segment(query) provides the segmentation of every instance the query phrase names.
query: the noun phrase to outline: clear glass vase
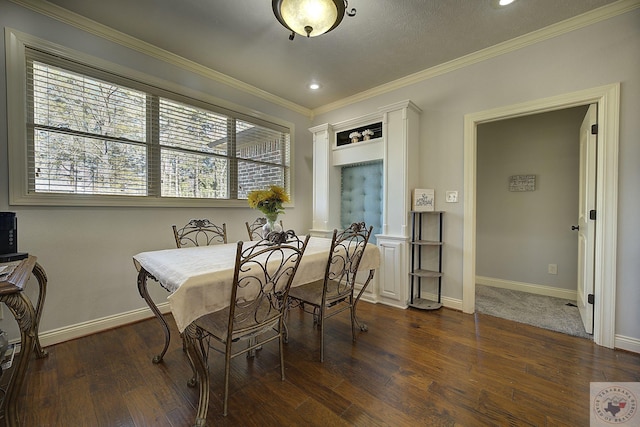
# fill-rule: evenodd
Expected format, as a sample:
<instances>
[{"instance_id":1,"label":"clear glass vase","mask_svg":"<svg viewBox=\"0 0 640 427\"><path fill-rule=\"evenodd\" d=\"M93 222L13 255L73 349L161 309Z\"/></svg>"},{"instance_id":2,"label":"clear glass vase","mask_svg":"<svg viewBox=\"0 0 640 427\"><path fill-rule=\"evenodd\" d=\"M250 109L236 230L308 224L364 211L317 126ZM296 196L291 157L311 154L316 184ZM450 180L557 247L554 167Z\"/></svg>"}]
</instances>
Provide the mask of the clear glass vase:
<instances>
[{"instance_id":1,"label":"clear glass vase","mask_svg":"<svg viewBox=\"0 0 640 427\"><path fill-rule=\"evenodd\" d=\"M282 232L282 226L277 222L278 214L276 213L272 214L265 214L266 219L266 223L262 226L262 237L267 239L268 234L272 232Z\"/></svg>"}]
</instances>

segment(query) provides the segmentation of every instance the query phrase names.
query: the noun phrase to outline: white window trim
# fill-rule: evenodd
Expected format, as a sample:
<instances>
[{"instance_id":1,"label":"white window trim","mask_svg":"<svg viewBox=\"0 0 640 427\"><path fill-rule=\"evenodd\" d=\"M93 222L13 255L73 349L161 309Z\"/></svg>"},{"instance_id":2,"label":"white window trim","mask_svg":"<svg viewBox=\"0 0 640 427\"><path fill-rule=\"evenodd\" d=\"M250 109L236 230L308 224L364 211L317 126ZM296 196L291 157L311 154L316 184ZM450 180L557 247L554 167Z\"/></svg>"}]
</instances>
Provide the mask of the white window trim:
<instances>
[{"instance_id":1,"label":"white window trim","mask_svg":"<svg viewBox=\"0 0 640 427\"><path fill-rule=\"evenodd\" d=\"M86 54L10 28L5 28L6 73L7 79L7 107L9 186L9 204L30 206L125 206L148 207L247 207L246 200L201 199L185 198L77 195L38 193L30 193L28 186L26 117L27 113L26 98L26 65L25 52L27 47L32 48L94 66L106 71L131 79L141 81L165 90L177 93L254 118L261 122L268 122L289 129L291 162L288 169L291 200L289 206L293 206L295 154L295 127L293 123L261 113L256 111L168 81Z\"/></svg>"}]
</instances>

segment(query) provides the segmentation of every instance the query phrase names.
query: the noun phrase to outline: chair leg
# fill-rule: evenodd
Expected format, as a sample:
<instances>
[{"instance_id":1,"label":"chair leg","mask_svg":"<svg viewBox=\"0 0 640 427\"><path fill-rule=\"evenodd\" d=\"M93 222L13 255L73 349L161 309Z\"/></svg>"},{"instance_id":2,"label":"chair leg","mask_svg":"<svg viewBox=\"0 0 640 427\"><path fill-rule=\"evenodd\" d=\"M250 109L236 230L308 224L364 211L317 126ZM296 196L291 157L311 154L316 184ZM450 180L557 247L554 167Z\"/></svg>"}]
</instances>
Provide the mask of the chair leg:
<instances>
[{"instance_id":1,"label":"chair leg","mask_svg":"<svg viewBox=\"0 0 640 427\"><path fill-rule=\"evenodd\" d=\"M224 391L223 406L223 415L227 417L228 409L228 401L229 385L230 371L231 349L231 340L227 340L225 355Z\"/></svg>"},{"instance_id":2,"label":"chair leg","mask_svg":"<svg viewBox=\"0 0 640 427\"><path fill-rule=\"evenodd\" d=\"M289 333L286 318L287 317L289 312L289 308L287 307L284 311L282 321L283 329L282 334L282 338L284 341L284 343L288 343L288 339Z\"/></svg>"},{"instance_id":3,"label":"chair leg","mask_svg":"<svg viewBox=\"0 0 640 427\"><path fill-rule=\"evenodd\" d=\"M324 323L324 309L323 307L319 307L318 323L320 328L321 341L320 344L320 361L323 362L324 360L324 328L325 330Z\"/></svg>"},{"instance_id":4,"label":"chair leg","mask_svg":"<svg viewBox=\"0 0 640 427\"><path fill-rule=\"evenodd\" d=\"M350 308L350 316L351 324L352 338L353 342L356 342L356 338L355 319L355 312L353 303L351 303Z\"/></svg>"},{"instance_id":5,"label":"chair leg","mask_svg":"<svg viewBox=\"0 0 640 427\"><path fill-rule=\"evenodd\" d=\"M284 339L285 339L283 335L284 333L283 329L286 329L286 325L283 318L280 319L279 338L279 344L280 362L281 374L281 378L284 382L285 378L284 355Z\"/></svg>"},{"instance_id":6,"label":"chair leg","mask_svg":"<svg viewBox=\"0 0 640 427\"><path fill-rule=\"evenodd\" d=\"M314 306L313 317L313 321L314 327L320 327L321 324L320 317L322 313L319 307L318 306Z\"/></svg>"},{"instance_id":7,"label":"chair leg","mask_svg":"<svg viewBox=\"0 0 640 427\"><path fill-rule=\"evenodd\" d=\"M246 353L246 358L251 358L255 357L257 351L261 350L263 346L259 345L254 348L250 350ZM247 348L249 348L258 344L258 338L255 336L251 336L247 341Z\"/></svg>"},{"instance_id":8,"label":"chair leg","mask_svg":"<svg viewBox=\"0 0 640 427\"><path fill-rule=\"evenodd\" d=\"M370 270L368 277L363 286L360 290L358 294L353 303L353 309L354 313L355 321L360 330L364 332L368 331L368 326L362 322L362 324L358 321L357 312L357 305L362 295L366 289L369 283L374 276L375 270Z\"/></svg>"}]
</instances>

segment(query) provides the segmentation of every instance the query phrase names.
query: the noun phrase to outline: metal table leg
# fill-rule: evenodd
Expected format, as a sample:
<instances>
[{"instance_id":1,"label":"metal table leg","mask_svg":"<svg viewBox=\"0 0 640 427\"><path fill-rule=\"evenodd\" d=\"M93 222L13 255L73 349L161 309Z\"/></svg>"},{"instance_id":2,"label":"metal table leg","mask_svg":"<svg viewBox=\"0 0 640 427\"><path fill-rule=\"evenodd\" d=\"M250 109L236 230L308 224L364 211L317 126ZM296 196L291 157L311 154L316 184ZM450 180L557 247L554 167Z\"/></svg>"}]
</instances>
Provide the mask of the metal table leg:
<instances>
[{"instance_id":1,"label":"metal table leg","mask_svg":"<svg viewBox=\"0 0 640 427\"><path fill-rule=\"evenodd\" d=\"M201 427L206 425L206 420L209 402L209 386L210 384L209 373L206 362L206 357L201 346L197 344L198 340L198 329L193 322L183 331L183 338L186 345L187 354L190 360L192 368L194 369L194 378L188 382L188 386L194 386L196 382L199 387L199 401L195 420L194 427Z\"/></svg>"},{"instance_id":2,"label":"metal table leg","mask_svg":"<svg viewBox=\"0 0 640 427\"><path fill-rule=\"evenodd\" d=\"M141 296L147 303L149 307L160 322L164 332L165 340L164 347L160 354L155 356L152 361L157 364L161 362L168 348L170 340L170 331L167 323L163 316L149 295L147 287L147 278L151 277L154 281L156 279L143 268L140 268L137 281L138 289Z\"/></svg>"}]
</instances>

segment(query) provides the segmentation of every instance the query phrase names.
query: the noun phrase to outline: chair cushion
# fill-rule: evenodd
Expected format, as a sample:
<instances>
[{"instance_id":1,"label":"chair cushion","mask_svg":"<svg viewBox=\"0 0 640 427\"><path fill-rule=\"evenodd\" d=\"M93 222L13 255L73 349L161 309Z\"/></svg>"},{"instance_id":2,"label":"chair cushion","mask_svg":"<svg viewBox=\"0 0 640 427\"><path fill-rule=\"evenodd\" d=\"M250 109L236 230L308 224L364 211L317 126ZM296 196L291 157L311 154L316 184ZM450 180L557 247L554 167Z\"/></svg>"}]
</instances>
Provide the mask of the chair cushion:
<instances>
[{"instance_id":1,"label":"chair cushion","mask_svg":"<svg viewBox=\"0 0 640 427\"><path fill-rule=\"evenodd\" d=\"M223 341L226 339L229 317L229 307L216 312L205 315L201 317L196 321L196 325L201 328Z\"/></svg>"},{"instance_id":2,"label":"chair cushion","mask_svg":"<svg viewBox=\"0 0 640 427\"><path fill-rule=\"evenodd\" d=\"M292 287L289 292L289 297L314 305L320 306L322 302L322 296L324 283L323 279L318 281L313 282L300 286ZM350 291L344 292L340 294L337 291L337 282L329 280L327 287L327 293L325 303L328 304L344 299L350 295Z\"/></svg>"},{"instance_id":3,"label":"chair cushion","mask_svg":"<svg viewBox=\"0 0 640 427\"><path fill-rule=\"evenodd\" d=\"M317 281L302 285L291 288L289 292L289 297L293 298L316 305L320 305L322 300L323 286L323 280L319 280Z\"/></svg>"},{"instance_id":4,"label":"chair cushion","mask_svg":"<svg viewBox=\"0 0 640 427\"><path fill-rule=\"evenodd\" d=\"M263 304L256 314L253 308L244 310L236 306L235 314L236 320L234 324L233 340L239 339L253 335L258 335L274 327L279 319L279 311L274 309L269 310L267 304ZM214 336L220 341L225 342L227 337L229 316L229 307L201 317L196 322L197 326ZM260 324L255 321L256 316L260 320Z\"/></svg>"}]
</instances>

